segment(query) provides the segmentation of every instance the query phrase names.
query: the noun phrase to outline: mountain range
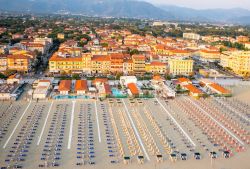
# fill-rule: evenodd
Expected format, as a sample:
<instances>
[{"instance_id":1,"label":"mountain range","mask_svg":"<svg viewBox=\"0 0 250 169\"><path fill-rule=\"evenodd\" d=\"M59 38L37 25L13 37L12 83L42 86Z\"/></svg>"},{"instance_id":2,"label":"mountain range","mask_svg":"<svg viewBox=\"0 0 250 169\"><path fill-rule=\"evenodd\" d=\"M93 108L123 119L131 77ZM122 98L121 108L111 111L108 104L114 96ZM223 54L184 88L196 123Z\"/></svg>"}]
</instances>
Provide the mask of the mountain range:
<instances>
[{"instance_id":1,"label":"mountain range","mask_svg":"<svg viewBox=\"0 0 250 169\"><path fill-rule=\"evenodd\" d=\"M60 11L66 11L73 14L81 14L93 16L121 17L138 18L159 19L163 20L184 21L190 21L213 22L233 23L240 24L250 24L250 11L245 9L238 8L228 9L216 9L198 10L189 8L167 5L158 5L156 6L150 3L142 1L132 0L0 0L0 11L12 11L23 12L46 13L57 13Z\"/></svg>"}]
</instances>

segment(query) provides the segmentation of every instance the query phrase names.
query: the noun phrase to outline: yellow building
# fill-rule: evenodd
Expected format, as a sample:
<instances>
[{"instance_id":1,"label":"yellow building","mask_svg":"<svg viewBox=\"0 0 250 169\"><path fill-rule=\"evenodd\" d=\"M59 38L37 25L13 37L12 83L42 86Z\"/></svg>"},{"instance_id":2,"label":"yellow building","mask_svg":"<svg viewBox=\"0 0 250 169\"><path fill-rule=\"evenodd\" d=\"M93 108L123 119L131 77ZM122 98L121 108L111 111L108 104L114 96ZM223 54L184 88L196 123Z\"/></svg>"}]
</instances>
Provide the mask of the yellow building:
<instances>
[{"instance_id":1,"label":"yellow building","mask_svg":"<svg viewBox=\"0 0 250 169\"><path fill-rule=\"evenodd\" d=\"M170 59L169 62L169 73L175 76L176 75L184 75L188 76L193 74L193 60L187 59L189 60L179 59Z\"/></svg>"},{"instance_id":2,"label":"yellow building","mask_svg":"<svg viewBox=\"0 0 250 169\"><path fill-rule=\"evenodd\" d=\"M146 64L145 68L146 72L148 72L156 74L165 74L167 70L166 68L166 64L165 64L161 62L156 61Z\"/></svg>"},{"instance_id":3,"label":"yellow building","mask_svg":"<svg viewBox=\"0 0 250 169\"><path fill-rule=\"evenodd\" d=\"M233 72L241 76L250 76L250 51L236 51L238 52L234 52L227 56L222 57L221 60L221 64L223 67L232 69Z\"/></svg>"},{"instance_id":4,"label":"yellow building","mask_svg":"<svg viewBox=\"0 0 250 169\"><path fill-rule=\"evenodd\" d=\"M0 72L5 71L7 68L7 55L1 54L0 55Z\"/></svg>"},{"instance_id":5,"label":"yellow building","mask_svg":"<svg viewBox=\"0 0 250 169\"><path fill-rule=\"evenodd\" d=\"M126 75L130 75L134 73L133 70L133 63L132 59L127 59L129 60L125 60L123 63L123 73Z\"/></svg>"},{"instance_id":6,"label":"yellow building","mask_svg":"<svg viewBox=\"0 0 250 169\"><path fill-rule=\"evenodd\" d=\"M62 33L58 33L57 36L58 39L64 39L65 37L66 36Z\"/></svg>"},{"instance_id":7,"label":"yellow building","mask_svg":"<svg viewBox=\"0 0 250 169\"><path fill-rule=\"evenodd\" d=\"M146 59L144 55L134 55L132 56L133 66L133 72L136 74L141 74L145 73L145 63Z\"/></svg>"},{"instance_id":8,"label":"yellow building","mask_svg":"<svg viewBox=\"0 0 250 169\"><path fill-rule=\"evenodd\" d=\"M91 63L91 59L92 55L89 53L82 53L82 48L78 47L77 46L77 42L73 41L67 41L61 45L58 51L59 52L54 53L52 57L50 58L49 63L49 69L51 73L64 73L62 72L71 73L90 73Z\"/></svg>"},{"instance_id":9,"label":"yellow building","mask_svg":"<svg viewBox=\"0 0 250 169\"><path fill-rule=\"evenodd\" d=\"M154 54L163 55L169 55L169 50L165 47L166 46L162 44L158 44L153 46L153 50Z\"/></svg>"},{"instance_id":10,"label":"yellow building","mask_svg":"<svg viewBox=\"0 0 250 169\"><path fill-rule=\"evenodd\" d=\"M200 59L205 62L212 62L219 61L221 56L220 52L218 51L204 50L202 50L198 53L200 53Z\"/></svg>"},{"instance_id":11,"label":"yellow building","mask_svg":"<svg viewBox=\"0 0 250 169\"><path fill-rule=\"evenodd\" d=\"M95 55L97 56L93 56L91 60L91 72L93 73L97 73L106 74L110 72L111 67L111 63L110 56L108 55Z\"/></svg>"},{"instance_id":12,"label":"yellow building","mask_svg":"<svg viewBox=\"0 0 250 169\"><path fill-rule=\"evenodd\" d=\"M249 37L245 36L237 36L236 38L237 42L248 42L249 41Z\"/></svg>"},{"instance_id":13,"label":"yellow building","mask_svg":"<svg viewBox=\"0 0 250 169\"><path fill-rule=\"evenodd\" d=\"M247 42L243 43L245 46L245 48L250 49L250 42Z\"/></svg>"},{"instance_id":14,"label":"yellow building","mask_svg":"<svg viewBox=\"0 0 250 169\"><path fill-rule=\"evenodd\" d=\"M90 53L83 53L82 56L83 72L87 73L91 73L91 67L92 61L91 63L92 54Z\"/></svg>"},{"instance_id":15,"label":"yellow building","mask_svg":"<svg viewBox=\"0 0 250 169\"><path fill-rule=\"evenodd\" d=\"M29 56L23 55L8 55L7 58L8 69L13 70L24 72L28 72L30 70L31 66L31 58Z\"/></svg>"},{"instance_id":16,"label":"yellow building","mask_svg":"<svg viewBox=\"0 0 250 169\"><path fill-rule=\"evenodd\" d=\"M4 48L1 48L0 46L0 54L4 54Z\"/></svg>"},{"instance_id":17,"label":"yellow building","mask_svg":"<svg viewBox=\"0 0 250 169\"><path fill-rule=\"evenodd\" d=\"M32 59L34 59L36 57L35 53L30 51L24 50L19 50L14 52L13 51L12 55L24 55L30 57Z\"/></svg>"},{"instance_id":18,"label":"yellow building","mask_svg":"<svg viewBox=\"0 0 250 169\"><path fill-rule=\"evenodd\" d=\"M57 54L59 53L54 53L52 57L50 58L49 63L49 69L51 73L60 73L64 72L69 73L79 73L83 72L84 68L83 62L83 58L81 57L62 57Z\"/></svg>"},{"instance_id":19,"label":"yellow building","mask_svg":"<svg viewBox=\"0 0 250 169\"><path fill-rule=\"evenodd\" d=\"M58 55L64 56L63 55L66 57L67 56L76 57L80 57L82 52L82 48L78 47L60 47L58 51Z\"/></svg>"}]
</instances>

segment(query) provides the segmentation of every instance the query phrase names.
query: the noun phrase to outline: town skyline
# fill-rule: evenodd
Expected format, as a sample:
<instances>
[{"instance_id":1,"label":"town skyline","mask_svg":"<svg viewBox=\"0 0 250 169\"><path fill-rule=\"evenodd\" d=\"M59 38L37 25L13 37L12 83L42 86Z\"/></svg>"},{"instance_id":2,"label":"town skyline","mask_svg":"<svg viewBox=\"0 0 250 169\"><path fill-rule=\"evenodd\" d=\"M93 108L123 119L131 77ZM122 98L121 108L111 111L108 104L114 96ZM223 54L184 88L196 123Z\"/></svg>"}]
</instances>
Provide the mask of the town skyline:
<instances>
[{"instance_id":1,"label":"town skyline","mask_svg":"<svg viewBox=\"0 0 250 169\"><path fill-rule=\"evenodd\" d=\"M198 22L221 23L248 25L250 24L250 17L249 2L245 2L245 0L235 3L236 1L231 0L225 4L224 0L214 3L215 0L202 2L191 0L193 1L181 1L176 3L172 0L168 1L164 4L160 4L164 1L154 1L146 0L148 1L128 0L105 0L107 1L95 0L90 1L84 0L55 0L51 1L47 0L32 0L34 1L24 0L18 7L19 0L14 0L10 1L6 0L0 0L0 12L14 12L36 14L51 14L74 15L82 15L104 17L122 17L126 18L149 19L154 19L172 21ZM203 8L198 10L197 8Z\"/></svg>"},{"instance_id":2,"label":"town skyline","mask_svg":"<svg viewBox=\"0 0 250 169\"><path fill-rule=\"evenodd\" d=\"M80 2L67 9L76 12L89 4L90 15L76 14L63 10L64 6L60 6L57 13L35 13L39 10L53 9L60 5L48 2L42 6L25 0L29 6L22 4L23 9L31 9L35 12L4 12L0 14L0 169L22 168L26 169L43 168L73 169L88 168L126 169L151 168L192 169L196 168L209 169L214 168L249 169L250 145L250 25L210 22L190 22L153 19L145 19L144 15L148 17L161 15L168 17L168 13L147 3L132 1L121 1L111 8L107 5L88 2L79 7ZM238 10L219 10L221 18L238 15ZM193 15L216 17L211 11L207 12ZM244 18L248 11L241 11L240 15ZM92 16L98 12L106 16ZM109 17L118 13L123 17ZM124 17L124 13L134 13ZM75 3L83 0L74 0Z\"/></svg>"}]
</instances>

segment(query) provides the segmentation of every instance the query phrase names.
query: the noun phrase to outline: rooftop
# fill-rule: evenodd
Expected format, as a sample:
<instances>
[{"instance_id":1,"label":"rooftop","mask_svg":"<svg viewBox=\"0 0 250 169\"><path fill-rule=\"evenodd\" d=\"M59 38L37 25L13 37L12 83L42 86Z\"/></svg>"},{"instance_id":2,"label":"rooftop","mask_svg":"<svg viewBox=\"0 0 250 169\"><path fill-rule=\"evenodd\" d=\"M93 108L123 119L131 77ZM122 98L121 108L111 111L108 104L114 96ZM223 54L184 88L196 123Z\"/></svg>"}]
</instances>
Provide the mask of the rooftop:
<instances>
[{"instance_id":1,"label":"rooftop","mask_svg":"<svg viewBox=\"0 0 250 169\"><path fill-rule=\"evenodd\" d=\"M184 85L183 87L190 91L192 93L198 94L202 94L203 92L193 85L191 84L187 84L189 85Z\"/></svg>"},{"instance_id":2,"label":"rooftop","mask_svg":"<svg viewBox=\"0 0 250 169\"><path fill-rule=\"evenodd\" d=\"M128 84L127 85L128 89L130 90L133 95L138 95L139 93L139 91L135 83L130 83Z\"/></svg>"},{"instance_id":3,"label":"rooftop","mask_svg":"<svg viewBox=\"0 0 250 169\"><path fill-rule=\"evenodd\" d=\"M62 91L70 91L71 87L71 80L61 80L60 84L59 85L59 89L57 90Z\"/></svg>"},{"instance_id":4,"label":"rooftop","mask_svg":"<svg viewBox=\"0 0 250 169\"><path fill-rule=\"evenodd\" d=\"M88 89L87 82L86 80L76 80L75 87L75 91L86 90Z\"/></svg>"},{"instance_id":5,"label":"rooftop","mask_svg":"<svg viewBox=\"0 0 250 169\"><path fill-rule=\"evenodd\" d=\"M228 90L216 83L212 83L207 85L209 86L218 92L222 94L231 94L231 91Z\"/></svg>"}]
</instances>

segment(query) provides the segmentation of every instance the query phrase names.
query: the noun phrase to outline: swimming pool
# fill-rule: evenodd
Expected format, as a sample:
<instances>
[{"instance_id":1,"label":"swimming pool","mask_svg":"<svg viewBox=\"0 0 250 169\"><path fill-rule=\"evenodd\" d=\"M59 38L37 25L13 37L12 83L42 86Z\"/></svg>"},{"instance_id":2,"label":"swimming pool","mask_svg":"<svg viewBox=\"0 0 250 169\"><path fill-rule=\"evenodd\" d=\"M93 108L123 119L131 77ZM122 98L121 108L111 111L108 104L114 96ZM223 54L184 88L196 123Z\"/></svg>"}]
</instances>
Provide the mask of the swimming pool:
<instances>
[{"instance_id":1,"label":"swimming pool","mask_svg":"<svg viewBox=\"0 0 250 169\"><path fill-rule=\"evenodd\" d=\"M74 96L70 95L56 95L58 96L54 96L53 99L89 99L89 96L81 95L72 95Z\"/></svg>"},{"instance_id":2,"label":"swimming pool","mask_svg":"<svg viewBox=\"0 0 250 169\"><path fill-rule=\"evenodd\" d=\"M121 91L120 91L116 88L112 88L111 90L114 97L125 97L128 95L125 94Z\"/></svg>"}]
</instances>

